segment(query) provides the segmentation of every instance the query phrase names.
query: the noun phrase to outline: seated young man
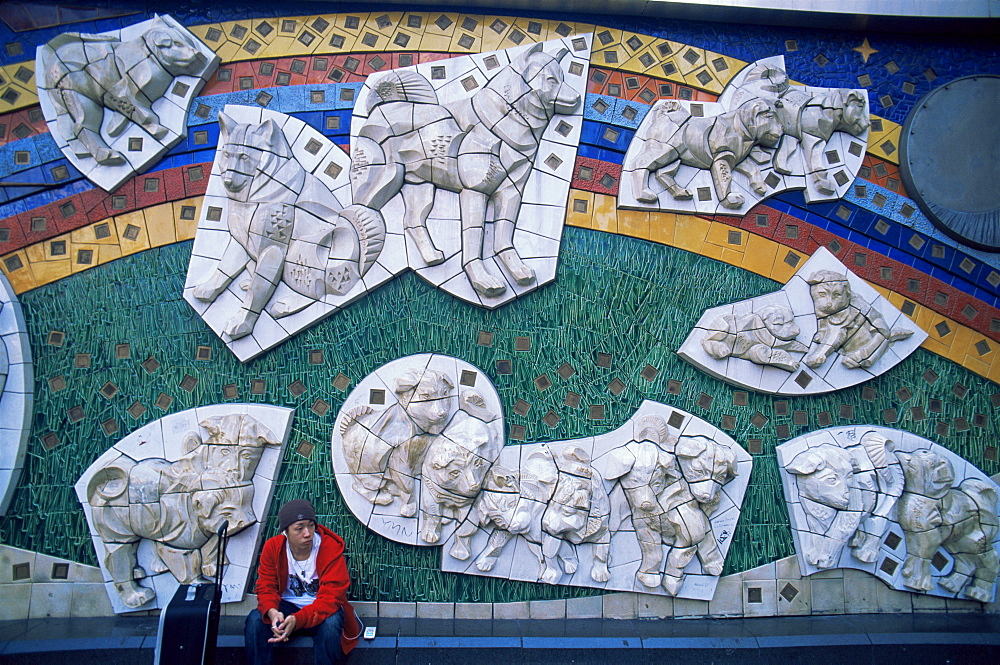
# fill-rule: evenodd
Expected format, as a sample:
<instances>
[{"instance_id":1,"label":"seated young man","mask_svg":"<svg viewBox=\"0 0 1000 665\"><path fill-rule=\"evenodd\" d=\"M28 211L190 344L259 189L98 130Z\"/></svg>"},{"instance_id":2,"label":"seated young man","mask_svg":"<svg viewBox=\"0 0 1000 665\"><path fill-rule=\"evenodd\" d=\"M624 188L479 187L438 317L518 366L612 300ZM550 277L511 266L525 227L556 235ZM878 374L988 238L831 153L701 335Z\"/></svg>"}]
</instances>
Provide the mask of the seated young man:
<instances>
[{"instance_id":1,"label":"seated young man","mask_svg":"<svg viewBox=\"0 0 1000 665\"><path fill-rule=\"evenodd\" d=\"M261 552L256 588L258 607L247 615L245 627L245 642L249 665L272 665L274 645L288 641L293 634L311 635L314 641L314 664L329 665L338 662L357 645L361 627L347 598L350 582L344 552L344 542L341 537L316 522L315 510L309 501L296 499L286 503L279 511L279 526L282 533L266 541Z\"/></svg>"}]
</instances>

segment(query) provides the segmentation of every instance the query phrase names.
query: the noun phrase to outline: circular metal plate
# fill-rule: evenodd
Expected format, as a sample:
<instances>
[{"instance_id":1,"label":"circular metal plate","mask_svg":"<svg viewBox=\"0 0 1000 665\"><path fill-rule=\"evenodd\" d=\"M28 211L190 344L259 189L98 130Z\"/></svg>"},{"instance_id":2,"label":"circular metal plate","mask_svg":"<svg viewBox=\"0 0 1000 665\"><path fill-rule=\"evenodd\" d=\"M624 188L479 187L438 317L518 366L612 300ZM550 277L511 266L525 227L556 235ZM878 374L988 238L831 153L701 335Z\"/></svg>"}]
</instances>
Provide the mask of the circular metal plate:
<instances>
[{"instance_id":1,"label":"circular metal plate","mask_svg":"<svg viewBox=\"0 0 1000 665\"><path fill-rule=\"evenodd\" d=\"M947 234L972 247L989 251L1000 251L1000 93L1000 76L972 76L956 79L928 93L910 113L902 130L900 172L907 191L929 218Z\"/></svg>"}]
</instances>

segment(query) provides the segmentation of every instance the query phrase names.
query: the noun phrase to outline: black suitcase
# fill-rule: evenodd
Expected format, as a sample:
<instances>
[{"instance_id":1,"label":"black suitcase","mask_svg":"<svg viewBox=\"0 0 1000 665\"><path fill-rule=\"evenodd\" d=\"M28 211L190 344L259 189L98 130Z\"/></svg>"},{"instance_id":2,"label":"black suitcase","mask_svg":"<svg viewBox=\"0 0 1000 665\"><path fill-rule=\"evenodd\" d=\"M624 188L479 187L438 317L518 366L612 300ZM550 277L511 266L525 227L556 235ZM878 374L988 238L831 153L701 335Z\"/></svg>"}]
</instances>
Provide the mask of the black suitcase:
<instances>
[{"instance_id":1,"label":"black suitcase","mask_svg":"<svg viewBox=\"0 0 1000 665\"><path fill-rule=\"evenodd\" d=\"M227 540L228 523L224 523L218 531L219 543L215 583L180 585L166 607L161 610L154 661L155 665L214 665L221 603L221 585Z\"/></svg>"}]
</instances>

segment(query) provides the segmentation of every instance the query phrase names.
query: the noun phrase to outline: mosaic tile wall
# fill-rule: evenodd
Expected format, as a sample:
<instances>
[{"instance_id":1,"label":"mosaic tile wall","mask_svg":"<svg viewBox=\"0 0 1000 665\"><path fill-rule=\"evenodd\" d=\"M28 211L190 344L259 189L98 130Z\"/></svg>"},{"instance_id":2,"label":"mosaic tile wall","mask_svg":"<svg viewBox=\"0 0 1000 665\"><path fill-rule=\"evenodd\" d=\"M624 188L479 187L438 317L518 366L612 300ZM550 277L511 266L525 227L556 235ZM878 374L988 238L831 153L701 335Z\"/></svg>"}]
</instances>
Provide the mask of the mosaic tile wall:
<instances>
[{"instance_id":1,"label":"mosaic tile wall","mask_svg":"<svg viewBox=\"0 0 1000 665\"><path fill-rule=\"evenodd\" d=\"M434 12L371 11L315 15L318 5L284 6L280 15L219 2L192 5L171 15L216 51L222 62L191 107L187 137L152 168L109 193L92 186L60 153L43 120L35 91L34 48L62 32L107 32L151 17L144 12L112 17L4 10L0 33L0 267L23 305L36 380L33 419L23 474L0 526L2 544L87 565L96 565L91 536L71 486L89 464L121 437L164 415L207 404L251 401L295 408L293 427L266 531L275 531L277 506L293 496L313 497L322 521L345 537L357 601L454 603L565 600L594 594L586 589L441 573L438 550L392 543L363 528L347 510L333 477L329 443L335 416L355 382L396 357L425 352L455 356L488 372L507 415L508 445L590 436L617 429L646 398L684 409L723 429L755 458L750 484L723 574L769 566L795 553L774 446L819 427L867 423L903 428L944 446L992 476L999 472L997 408L1000 404L1000 258L962 246L936 230L903 190L898 171L899 133L908 113L923 94L960 75L1000 73L997 44L687 22L640 22L611 17L578 22L535 15L501 17ZM182 298L187 264L218 137L217 112L227 104L256 105L298 117L347 150L353 97L372 72L581 33L594 32L582 133L555 282L493 311L468 306L406 272L351 306L246 364L241 364ZM873 116L867 155L850 194L837 202L809 205L794 191L767 200L740 218L617 210L615 198L627 144L652 103L663 98L713 101L743 63L782 54L793 78L809 85L868 89ZM674 354L704 309L773 292L819 247L826 247L930 335L921 348L882 377L821 397L777 398L734 388L696 370Z\"/></svg>"}]
</instances>

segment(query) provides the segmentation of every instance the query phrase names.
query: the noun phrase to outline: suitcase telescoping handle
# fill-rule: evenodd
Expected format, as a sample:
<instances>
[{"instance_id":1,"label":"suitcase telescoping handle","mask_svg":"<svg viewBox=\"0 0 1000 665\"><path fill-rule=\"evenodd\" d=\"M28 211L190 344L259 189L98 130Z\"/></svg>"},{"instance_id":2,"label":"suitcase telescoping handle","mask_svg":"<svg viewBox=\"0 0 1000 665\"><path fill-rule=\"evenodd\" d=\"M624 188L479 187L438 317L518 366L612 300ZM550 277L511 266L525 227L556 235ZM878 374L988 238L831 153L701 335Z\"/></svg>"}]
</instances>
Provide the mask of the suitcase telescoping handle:
<instances>
[{"instance_id":1,"label":"suitcase telescoping handle","mask_svg":"<svg viewBox=\"0 0 1000 665\"><path fill-rule=\"evenodd\" d=\"M224 521L217 531L218 540L216 570L212 602L209 611L209 622L207 635L209 644L207 645L204 660L204 665L214 665L222 598L222 590L223 568L225 560L225 552L228 542L228 521Z\"/></svg>"}]
</instances>

